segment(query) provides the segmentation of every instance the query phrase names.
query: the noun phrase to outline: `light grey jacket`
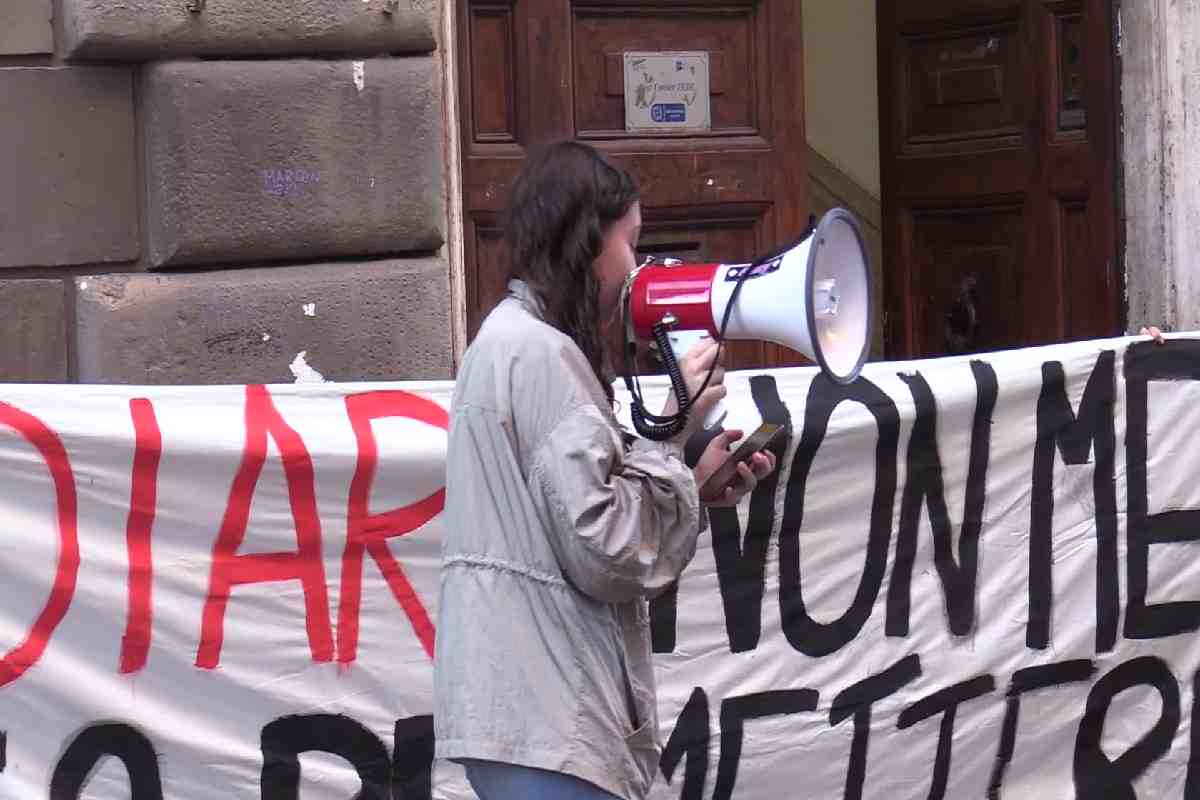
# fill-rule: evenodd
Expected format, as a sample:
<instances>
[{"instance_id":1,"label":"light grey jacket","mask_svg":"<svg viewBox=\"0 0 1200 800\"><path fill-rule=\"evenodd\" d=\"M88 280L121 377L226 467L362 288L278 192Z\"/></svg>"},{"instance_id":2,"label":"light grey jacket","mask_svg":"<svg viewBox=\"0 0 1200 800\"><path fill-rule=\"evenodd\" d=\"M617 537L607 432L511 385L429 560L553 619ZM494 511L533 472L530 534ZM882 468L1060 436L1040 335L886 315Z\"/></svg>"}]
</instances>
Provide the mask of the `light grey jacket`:
<instances>
[{"instance_id":1,"label":"light grey jacket","mask_svg":"<svg viewBox=\"0 0 1200 800\"><path fill-rule=\"evenodd\" d=\"M648 793L659 761L658 726L646 599L669 586L693 557L702 522L696 485L678 447L624 436L584 355L570 339L540 319L540 309L525 284L514 280L508 297L488 316L465 357L456 381L450 421L442 575L437 627L434 682L436 757L498 760L575 775L627 800L638 800Z\"/></svg>"}]
</instances>

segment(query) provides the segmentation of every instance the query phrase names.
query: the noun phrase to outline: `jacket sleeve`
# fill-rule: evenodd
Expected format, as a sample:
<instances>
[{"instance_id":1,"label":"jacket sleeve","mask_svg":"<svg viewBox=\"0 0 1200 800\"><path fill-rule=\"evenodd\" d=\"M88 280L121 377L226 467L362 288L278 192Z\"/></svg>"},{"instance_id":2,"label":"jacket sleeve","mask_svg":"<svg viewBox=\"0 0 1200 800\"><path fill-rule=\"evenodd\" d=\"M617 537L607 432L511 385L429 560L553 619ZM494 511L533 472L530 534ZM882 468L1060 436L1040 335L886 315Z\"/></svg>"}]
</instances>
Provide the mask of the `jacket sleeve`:
<instances>
[{"instance_id":1,"label":"jacket sleeve","mask_svg":"<svg viewBox=\"0 0 1200 800\"><path fill-rule=\"evenodd\" d=\"M540 493L551 515L551 545L566 578L579 590L601 602L621 602L662 592L676 579L694 555L703 515L692 471L684 464L681 447L638 439L626 446L615 428L594 405L586 403L565 415L535 451L530 472L531 489Z\"/></svg>"}]
</instances>

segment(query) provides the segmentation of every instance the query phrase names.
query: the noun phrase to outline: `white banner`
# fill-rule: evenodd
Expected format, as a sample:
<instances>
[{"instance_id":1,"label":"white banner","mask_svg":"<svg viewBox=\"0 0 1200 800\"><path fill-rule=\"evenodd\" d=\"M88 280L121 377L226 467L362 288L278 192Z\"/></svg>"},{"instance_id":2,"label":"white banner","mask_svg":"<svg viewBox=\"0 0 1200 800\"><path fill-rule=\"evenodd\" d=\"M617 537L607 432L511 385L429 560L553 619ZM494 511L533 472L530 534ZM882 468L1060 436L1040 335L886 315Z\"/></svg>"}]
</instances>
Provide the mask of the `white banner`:
<instances>
[{"instance_id":1,"label":"white banner","mask_svg":"<svg viewBox=\"0 0 1200 800\"><path fill-rule=\"evenodd\" d=\"M730 374L729 425L750 430L762 420L791 423L779 471L737 510L717 510L677 590L651 603L665 753L653 798L1007 798L1200 797L1200 763L1192 764L1200 620L1200 340L1180 337L1164 345L1116 339L929 362L871 364L851 386L835 386L812 369ZM431 763L431 685L449 382L228 387L4 386L0 399L0 795L26 799L467 798L471 796L457 766ZM652 406L663 398L662 382L645 381Z\"/></svg>"}]
</instances>

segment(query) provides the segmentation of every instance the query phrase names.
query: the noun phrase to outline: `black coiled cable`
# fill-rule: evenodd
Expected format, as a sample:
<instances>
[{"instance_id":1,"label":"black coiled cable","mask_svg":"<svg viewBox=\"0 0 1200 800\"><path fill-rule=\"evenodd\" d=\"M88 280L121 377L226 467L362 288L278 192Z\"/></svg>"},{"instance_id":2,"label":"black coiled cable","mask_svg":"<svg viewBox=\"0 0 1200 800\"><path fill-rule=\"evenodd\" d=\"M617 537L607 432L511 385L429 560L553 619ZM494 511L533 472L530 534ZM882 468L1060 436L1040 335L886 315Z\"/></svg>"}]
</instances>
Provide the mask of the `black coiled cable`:
<instances>
[{"instance_id":1,"label":"black coiled cable","mask_svg":"<svg viewBox=\"0 0 1200 800\"><path fill-rule=\"evenodd\" d=\"M625 382L631 397L631 419L638 434L653 441L663 441L677 436L686 426L691 399L669 339L667 327L660 323L653 327L652 334L664 363L678 404L678 412L667 417L647 413L643 402L639 384L635 387L636 378L630 380L629 354L627 350ZM630 343L626 346L636 352L636 343Z\"/></svg>"}]
</instances>

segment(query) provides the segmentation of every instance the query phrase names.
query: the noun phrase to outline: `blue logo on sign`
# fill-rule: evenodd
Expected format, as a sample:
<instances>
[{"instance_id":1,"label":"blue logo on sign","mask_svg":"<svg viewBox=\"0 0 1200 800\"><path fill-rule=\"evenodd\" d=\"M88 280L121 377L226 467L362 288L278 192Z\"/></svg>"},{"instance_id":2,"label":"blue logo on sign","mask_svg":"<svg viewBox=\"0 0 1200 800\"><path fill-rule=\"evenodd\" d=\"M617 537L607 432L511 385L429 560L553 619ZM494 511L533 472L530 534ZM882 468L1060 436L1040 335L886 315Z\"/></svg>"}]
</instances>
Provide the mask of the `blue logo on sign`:
<instances>
[{"instance_id":1,"label":"blue logo on sign","mask_svg":"<svg viewBox=\"0 0 1200 800\"><path fill-rule=\"evenodd\" d=\"M681 123L686 122L686 106L681 103L669 103L667 104L654 104L651 109L652 120L656 123Z\"/></svg>"}]
</instances>

